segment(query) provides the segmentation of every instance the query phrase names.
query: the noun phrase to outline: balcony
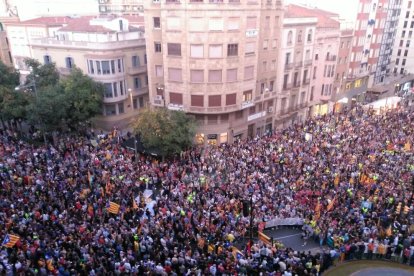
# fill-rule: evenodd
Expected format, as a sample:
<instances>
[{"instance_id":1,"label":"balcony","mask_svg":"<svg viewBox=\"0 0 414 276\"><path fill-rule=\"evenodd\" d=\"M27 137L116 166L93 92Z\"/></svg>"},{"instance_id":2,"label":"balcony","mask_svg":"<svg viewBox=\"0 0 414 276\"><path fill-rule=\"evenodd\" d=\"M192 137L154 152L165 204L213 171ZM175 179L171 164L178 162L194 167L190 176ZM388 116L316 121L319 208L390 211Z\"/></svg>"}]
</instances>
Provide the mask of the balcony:
<instances>
[{"instance_id":1,"label":"balcony","mask_svg":"<svg viewBox=\"0 0 414 276\"><path fill-rule=\"evenodd\" d=\"M231 106L219 107L193 107L195 106L188 107L188 111L194 113L199 113L204 114L215 113L213 114L220 113L232 112L240 109L238 105L229 105Z\"/></svg>"},{"instance_id":2,"label":"balcony","mask_svg":"<svg viewBox=\"0 0 414 276\"><path fill-rule=\"evenodd\" d=\"M147 71L147 67L145 66L135 66L133 67L128 67L128 69L127 73L130 75L134 75L142 73L145 73Z\"/></svg>"},{"instance_id":3,"label":"balcony","mask_svg":"<svg viewBox=\"0 0 414 276\"><path fill-rule=\"evenodd\" d=\"M241 105L241 109L243 109L251 107L255 105L255 104L253 100L249 100L249 101L242 102Z\"/></svg>"},{"instance_id":4,"label":"balcony","mask_svg":"<svg viewBox=\"0 0 414 276\"><path fill-rule=\"evenodd\" d=\"M49 47L67 49L67 48L82 49L87 49L96 51L103 50L111 50L122 49L126 47L134 47L145 46L145 40L142 38L127 40L113 41L109 40L100 42L78 41L58 40L54 38L39 38L41 39L36 38L31 40L32 47L33 46Z\"/></svg>"},{"instance_id":5,"label":"balcony","mask_svg":"<svg viewBox=\"0 0 414 276\"><path fill-rule=\"evenodd\" d=\"M225 1L221 0L209 0L209 3L222 3Z\"/></svg>"},{"instance_id":6,"label":"balcony","mask_svg":"<svg viewBox=\"0 0 414 276\"><path fill-rule=\"evenodd\" d=\"M294 65L294 63L285 63L285 70L289 70L293 69Z\"/></svg>"},{"instance_id":7,"label":"balcony","mask_svg":"<svg viewBox=\"0 0 414 276\"><path fill-rule=\"evenodd\" d=\"M304 66L307 67L312 65L312 59L308 59L310 60L305 60L304 62Z\"/></svg>"},{"instance_id":8,"label":"balcony","mask_svg":"<svg viewBox=\"0 0 414 276\"><path fill-rule=\"evenodd\" d=\"M282 90L286 91L291 89L292 88L292 84L290 83L286 84L284 84L282 88Z\"/></svg>"},{"instance_id":9,"label":"balcony","mask_svg":"<svg viewBox=\"0 0 414 276\"><path fill-rule=\"evenodd\" d=\"M303 62L301 60L299 63L298 61L295 65L295 68L299 68L303 66Z\"/></svg>"},{"instance_id":10,"label":"balcony","mask_svg":"<svg viewBox=\"0 0 414 276\"><path fill-rule=\"evenodd\" d=\"M180 111L184 111L184 106L181 104L182 105L178 104L174 104L170 103L169 105L168 103L168 108L169 110Z\"/></svg>"},{"instance_id":11,"label":"balcony","mask_svg":"<svg viewBox=\"0 0 414 276\"><path fill-rule=\"evenodd\" d=\"M169 4L179 4L180 2L180 0L166 0L166 3Z\"/></svg>"},{"instance_id":12,"label":"balcony","mask_svg":"<svg viewBox=\"0 0 414 276\"><path fill-rule=\"evenodd\" d=\"M309 85L310 83L310 79L307 79L303 80L303 85Z\"/></svg>"},{"instance_id":13,"label":"balcony","mask_svg":"<svg viewBox=\"0 0 414 276\"><path fill-rule=\"evenodd\" d=\"M328 56L326 57L326 61L336 61L336 55L331 55L333 56Z\"/></svg>"}]
</instances>

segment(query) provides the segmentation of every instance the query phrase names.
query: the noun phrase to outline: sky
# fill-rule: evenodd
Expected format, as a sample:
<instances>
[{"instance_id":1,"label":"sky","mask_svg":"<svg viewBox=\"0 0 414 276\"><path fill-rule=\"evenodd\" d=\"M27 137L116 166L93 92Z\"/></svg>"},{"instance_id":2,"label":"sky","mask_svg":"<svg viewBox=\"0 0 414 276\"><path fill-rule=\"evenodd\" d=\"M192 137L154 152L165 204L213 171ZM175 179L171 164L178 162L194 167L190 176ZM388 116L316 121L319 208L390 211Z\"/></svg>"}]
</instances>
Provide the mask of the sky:
<instances>
[{"instance_id":1,"label":"sky","mask_svg":"<svg viewBox=\"0 0 414 276\"><path fill-rule=\"evenodd\" d=\"M341 16L339 17L346 20L344 21L355 22L358 6L359 0L285 0L285 3L289 3L305 4L337 13Z\"/></svg>"}]
</instances>

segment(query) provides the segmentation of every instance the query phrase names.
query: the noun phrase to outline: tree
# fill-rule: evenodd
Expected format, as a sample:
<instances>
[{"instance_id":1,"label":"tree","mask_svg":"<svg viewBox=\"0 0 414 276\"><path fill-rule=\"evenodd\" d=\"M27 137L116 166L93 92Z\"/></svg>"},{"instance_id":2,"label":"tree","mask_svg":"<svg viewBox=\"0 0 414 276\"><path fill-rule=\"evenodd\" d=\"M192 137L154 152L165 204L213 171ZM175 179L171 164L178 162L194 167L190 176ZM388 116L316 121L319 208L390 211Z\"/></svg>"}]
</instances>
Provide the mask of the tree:
<instances>
[{"instance_id":1,"label":"tree","mask_svg":"<svg viewBox=\"0 0 414 276\"><path fill-rule=\"evenodd\" d=\"M57 85L59 82L59 73L56 68L55 63L44 64L42 65L38 60L28 58L24 60L27 67L31 68L31 72L26 78L26 85L36 85L36 88L41 89L42 87L53 86Z\"/></svg>"},{"instance_id":2,"label":"tree","mask_svg":"<svg viewBox=\"0 0 414 276\"><path fill-rule=\"evenodd\" d=\"M0 118L2 122L7 121L24 118L24 107L27 103L23 95L19 95L15 90L15 87L19 85L20 73L13 68L7 66L2 62L0 60Z\"/></svg>"},{"instance_id":3,"label":"tree","mask_svg":"<svg viewBox=\"0 0 414 276\"><path fill-rule=\"evenodd\" d=\"M134 132L140 135L145 148L158 150L161 154L163 158L169 156L179 153L192 145L195 133L196 125L194 118L180 111L173 111L163 108L165 109L156 109L154 110L146 109L141 112L133 123Z\"/></svg>"},{"instance_id":4,"label":"tree","mask_svg":"<svg viewBox=\"0 0 414 276\"><path fill-rule=\"evenodd\" d=\"M68 109L66 119L68 126L76 128L79 124L87 121L96 115L101 114L104 88L103 84L96 82L85 74L78 68L73 68L71 74L66 78L61 80L60 84L62 87Z\"/></svg>"},{"instance_id":5,"label":"tree","mask_svg":"<svg viewBox=\"0 0 414 276\"><path fill-rule=\"evenodd\" d=\"M6 65L0 60L0 87L6 87L10 89L14 89L15 87L19 85L20 73L13 68Z\"/></svg>"},{"instance_id":6,"label":"tree","mask_svg":"<svg viewBox=\"0 0 414 276\"><path fill-rule=\"evenodd\" d=\"M31 124L36 126L43 132L56 131L64 129L65 118L67 117L68 105L66 98L62 90L61 86L57 85L58 86L51 86L38 89L37 93L37 97L32 100L27 109L28 115L28 120Z\"/></svg>"}]
</instances>

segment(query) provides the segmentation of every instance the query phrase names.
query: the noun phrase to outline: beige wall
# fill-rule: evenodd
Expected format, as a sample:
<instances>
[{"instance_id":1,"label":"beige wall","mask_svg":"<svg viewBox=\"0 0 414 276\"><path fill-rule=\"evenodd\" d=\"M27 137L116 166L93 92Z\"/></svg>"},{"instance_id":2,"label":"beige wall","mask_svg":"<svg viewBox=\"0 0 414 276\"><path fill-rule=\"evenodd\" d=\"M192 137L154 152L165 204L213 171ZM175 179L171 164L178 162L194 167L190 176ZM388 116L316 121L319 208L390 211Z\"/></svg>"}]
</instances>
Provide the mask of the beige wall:
<instances>
[{"instance_id":1,"label":"beige wall","mask_svg":"<svg viewBox=\"0 0 414 276\"><path fill-rule=\"evenodd\" d=\"M69 57L73 59L74 64L84 72L97 81L104 83L112 83L116 82L118 86L117 91L119 97L104 98L103 116L97 118L97 127L108 129L114 126L126 128L130 120L138 114L140 108L142 108L148 103L148 88L146 84L146 67L144 61L145 49L144 45L139 46L139 40L136 40L136 46L132 47L97 51L93 49L79 49L67 47L58 48L51 45L32 45L33 57L43 63L43 56L49 55L56 66L63 75L67 74L71 71L66 67L66 58ZM101 60L115 60L115 67L117 67L117 60L122 58L123 62L124 72L119 73L116 69L114 74L104 75L92 74L88 69L88 60L98 61ZM141 66L133 69L132 62L132 56L139 56ZM107 109L115 107L115 115L107 115ZM141 88L135 88L135 78L140 78ZM125 80L125 88L123 84L123 94L121 96L119 82ZM124 112L123 112L119 105L123 105Z\"/></svg>"},{"instance_id":2,"label":"beige wall","mask_svg":"<svg viewBox=\"0 0 414 276\"><path fill-rule=\"evenodd\" d=\"M249 127L253 131L249 134L262 134L266 123L272 123L272 114L267 111L270 100L276 97L276 83L273 93L261 94L261 85L262 81L268 88L271 79L276 81L277 69L269 70L271 60L277 61L279 47L272 48L272 38L276 39L279 44L279 27L274 24L276 15L282 23L282 11L273 0L270 5L266 5L267 1L248 4L245 0L236 5L225 3L220 4L200 3L196 4L184 1L180 4L167 4L163 1L159 4L155 4L151 1L145 1L145 23L151 103L157 102L157 106L164 105L168 107L171 102L170 93L181 93L183 98L182 106L173 106L195 115L199 122L199 132L206 135L213 134L227 134L231 142L233 135L243 134L245 139ZM168 43L181 43L181 57L168 56ZM180 68L182 72L182 82L176 82L169 80L169 68ZM209 45L222 45L222 58L210 58L209 53ZM200 83L194 83L191 79L191 70L204 70L204 80ZM203 45L203 56L199 58L191 57L191 44ZM221 80L216 83L209 82L209 70L221 70ZM204 102L203 106L191 106L191 95L198 95L203 96ZM227 81L227 69L237 69L237 82L232 82ZM221 96L220 106L209 106L209 96ZM228 44L237 44L238 52L236 56L228 56ZM236 93L236 104L226 105L226 95ZM245 68L253 65L254 70L252 78L244 79ZM251 90L251 101L245 100L243 105L243 92ZM162 46L162 53L155 53L154 42L159 42ZM161 29L154 28L154 17L160 18L161 24ZM163 76L156 76L155 66L162 66ZM266 17L270 15L269 30L264 28ZM237 30L231 30L232 22L237 20L238 24ZM254 49L252 54L246 54L246 48L250 47ZM267 50L263 49L264 40L269 40ZM157 96L157 86L158 94L162 94L164 102L160 102ZM218 30L213 30L213 24L223 26ZM262 67L264 61L269 62L267 70ZM252 17L257 19L254 27L252 21Z\"/></svg>"},{"instance_id":3,"label":"beige wall","mask_svg":"<svg viewBox=\"0 0 414 276\"><path fill-rule=\"evenodd\" d=\"M5 64L9 66L11 66L13 65L12 61L10 57L10 52L9 45L7 39L7 33L4 31L0 31L0 60Z\"/></svg>"}]
</instances>

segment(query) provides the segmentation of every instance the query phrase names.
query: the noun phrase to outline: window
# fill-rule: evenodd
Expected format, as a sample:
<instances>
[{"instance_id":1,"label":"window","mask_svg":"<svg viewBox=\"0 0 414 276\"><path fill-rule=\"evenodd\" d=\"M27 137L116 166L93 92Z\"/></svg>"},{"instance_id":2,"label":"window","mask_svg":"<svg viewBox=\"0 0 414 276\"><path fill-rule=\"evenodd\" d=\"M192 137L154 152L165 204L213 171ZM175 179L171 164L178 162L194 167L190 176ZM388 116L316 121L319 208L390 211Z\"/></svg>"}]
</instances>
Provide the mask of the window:
<instances>
[{"instance_id":1,"label":"window","mask_svg":"<svg viewBox=\"0 0 414 276\"><path fill-rule=\"evenodd\" d=\"M168 55L175 56L181 56L181 44L179 43L168 43L167 45L168 51Z\"/></svg>"},{"instance_id":2,"label":"window","mask_svg":"<svg viewBox=\"0 0 414 276\"><path fill-rule=\"evenodd\" d=\"M180 25L180 18L178 17L167 17L167 29L170 30L181 30Z\"/></svg>"},{"instance_id":3,"label":"window","mask_svg":"<svg viewBox=\"0 0 414 276\"><path fill-rule=\"evenodd\" d=\"M183 103L183 95L181 93L177 93L171 92L169 93L170 99L170 103L180 105L184 104Z\"/></svg>"},{"instance_id":4,"label":"window","mask_svg":"<svg viewBox=\"0 0 414 276\"><path fill-rule=\"evenodd\" d=\"M209 57L212 58L222 58L222 51L223 53L222 47L223 49L222 45L209 45Z\"/></svg>"},{"instance_id":5,"label":"window","mask_svg":"<svg viewBox=\"0 0 414 276\"><path fill-rule=\"evenodd\" d=\"M115 74L115 61L113 60L111 60L111 70L112 74Z\"/></svg>"},{"instance_id":6,"label":"window","mask_svg":"<svg viewBox=\"0 0 414 276\"><path fill-rule=\"evenodd\" d=\"M291 31L289 31L287 37L287 43L288 45L292 44L293 34L293 32Z\"/></svg>"},{"instance_id":7,"label":"window","mask_svg":"<svg viewBox=\"0 0 414 276\"><path fill-rule=\"evenodd\" d=\"M236 82L237 80L237 68L233 68L235 69L227 69L227 82Z\"/></svg>"},{"instance_id":8,"label":"window","mask_svg":"<svg viewBox=\"0 0 414 276\"><path fill-rule=\"evenodd\" d=\"M231 93L233 94L227 94L226 97L226 106L233 105L237 104L236 103L237 94L235 93Z\"/></svg>"},{"instance_id":9,"label":"window","mask_svg":"<svg viewBox=\"0 0 414 276\"><path fill-rule=\"evenodd\" d=\"M324 90L325 86L326 85L322 84L321 91L321 95L324 95Z\"/></svg>"},{"instance_id":10,"label":"window","mask_svg":"<svg viewBox=\"0 0 414 276\"><path fill-rule=\"evenodd\" d=\"M113 85L113 93L114 97L117 97L118 95L117 82L114 82Z\"/></svg>"},{"instance_id":11,"label":"window","mask_svg":"<svg viewBox=\"0 0 414 276\"><path fill-rule=\"evenodd\" d=\"M105 90L104 93L105 98L112 98L113 96L113 90L112 92L113 87L112 83L104 83Z\"/></svg>"},{"instance_id":12,"label":"window","mask_svg":"<svg viewBox=\"0 0 414 276\"><path fill-rule=\"evenodd\" d=\"M203 46L202 44L198 45L191 44L193 45L190 46L190 50L191 54L190 52L192 58L203 58L204 56L203 50Z\"/></svg>"},{"instance_id":13,"label":"window","mask_svg":"<svg viewBox=\"0 0 414 276\"><path fill-rule=\"evenodd\" d=\"M116 105L114 104L106 104L105 107L105 115L107 116L116 115Z\"/></svg>"},{"instance_id":14,"label":"window","mask_svg":"<svg viewBox=\"0 0 414 276\"><path fill-rule=\"evenodd\" d=\"M221 18L210 18L209 21L209 30L212 31L223 31L223 19Z\"/></svg>"},{"instance_id":15,"label":"window","mask_svg":"<svg viewBox=\"0 0 414 276\"><path fill-rule=\"evenodd\" d=\"M204 70L191 70L190 73L190 78L191 82L196 83L200 83L204 82Z\"/></svg>"},{"instance_id":16,"label":"window","mask_svg":"<svg viewBox=\"0 0 414 276\"><path fill-rule=\"evenodd\" d=\"M262 66L263 73L264 72L268 71L267 70L267 61L263 61Z\"/></svg>"},{"instance_id":17,"label":"window","mask_svg":"<svg viewBox=\"0 0 414 276\"><path fill-rule=\"evenodd\" d=\"M244 80L246 80L253 79L254 75L254 66L248 66L244 68Z\"/></svg>"},{"instance_id":18,"label":"window","mask_svg":"<svg viewBox=\"0 0 414 276\"><path fill-rule=\"evenodd\" d=\"M242 100L243 102L247 102L252 100L252 90L247 90L249 91L245 91L243 92L243 96Z\"/></svg>"},{"instance_id":19,"label":"window","mask_svg":"<svg viewBox=\"0 0 414 276\"><path fill-rule=\"evenodd\" d=\"M189 31L194 32L200 32L204 30L203 23L204 23L203 18L190 18L188 26L189 27Z\"/></svg>"},{"instance_id":20,"label":"window","mask_svg":"<svg viewBox=\"0 0 414 276\"><path fill-rule=\"evenodd\" d=\"M118 64L118 71L119 73L123 72L123 64L122 59L118 59L117 66Z\"/></svg>"},{"instance_id":21,"label":"window","mask_svg":"<svg viewBox=\"0 0 414 276\"><path fill-rule=\"evenodd\" d=\"M142 87L141 79L139 77L135 77L134 80L134 87L137 89L143 88Z\"/></svg>"},{"instance_id":22,"label":"window","mask_svg":"<svg viewBox=\"0 0 414 276\"><path fill-rule=\"evenodd\" d=\"M398 48L397 55L398 56L402 55L401 54L401 51L403 50L399 49Z\"/></svg>"},{"instance_id":23,"label":"window","mask_svg":"<svg viewBox=\"0 0 414 276\"><path fill-rule=\"evenodd\" d=\"M209 72L208 79L209 83L218 83L222 82L222 70L209 70Z\"/></svg>"},{"instance_id":24,"label":"window","mask_svg":"<svg viewBox=\"0 0 414 276\"><path fill-rule=\"evenodd\" d=\"M277 46L277 39L273 39L272 42L272 48L276 48Z\"/></svg>"},{"instance_id":25,"label":"window","mask_svg":"<svg viewBox=\"0 0 414 276\"><path fill-rule=\"evenodd\" d=\"M301 29L298 33L297 41L300 43L302 42L302 33Z\"/></svg>"},{"instance_id":26,"label":"window","mask_svg":"<svg viewBox=\"0 0 414 276\"><path fill-rule=\"evenodd\" d=\"M406 64L406 59L403 59L402 62L402 64L400 65L405 66Z\"/></svg>"},{"instance_id":27,"label":"window","mask_svg":"<svg viewBox=\"0 0 414 276\"><path fill-rule=\"evenodd\" d=\"M263 41L263 48L265 51L268 47L268 40L267 39Z\"/></svg>"},{"instance_id":28,"label":"window","mask_svg":"<svg viewBox=\"0 0 414 276\"><path fill-rule=\"evenodd\" d=\"M88 69L89 67L89 72L90 74L94 74L95 73L94 66L94 62L91 60L89 60L89 64Z\"/></svg>"},{"instance_id":29,"label":"window","mask_svg":"<svg viewBox=\"0 0 414 276\"><path fill-rule=\"evenodd\" d=\"M276 60L272 60L270 70L272 71L276 70Z\"/></svg>"},{"instance_id":30,"label":"window","mask_svg":"<svg viewBox=\"0 0 414 276\"><path fill-rule=\"evenodd\" d=\"M102 72L104 75L109 74L110 74L110 65L109 61L103 61L101 62L102 68Z\"/></svg>"},{"instance_id":31,"label":"window","mask_svg":"<svg viewBox=\"0 0 414 276\"><path fill-rule=\"evenodd\" d=\"M309 30L308 33L307 38L307 42L312 42L313 31L311 30Z\"/></svg>"},{"instance_id":32,"label":"window","mask_svg":"<svg viewBox=\"0 0 414 276\"><path fill-rule=\"evenodd\" d=\"M315 60L318 60L318 54L315 54Z\"/></svg>"},{"instance_id":33,"label":"window","mask_svg":"<svg viewBox=\"0 0 414 276\"><path fill-rule=\"evenodd\" d=\"M139 57L137 56L132 56L132 66L135 68L140 66L140 64Z\"/></svg>"},{"instance_id":34,"label":"window","mask_svg":"<svg viewBox=\"0 0 414 276\"><path fill-rule=\"evenodd\" d=\"M287 89L288 85L289 74L285 74L284 76L283 85L283 89Z\"/></svg>"},{"instance_id":35,"label":"window","mask_svg":"<svg viewBox=\"0 0 414 276\"><path fill-rule=\"evenodd\" d=\"M229 31L234 31L239 30L239 21L240 19L236 17L232 17L230 18L229 18L227 22L228 22L227 25L228 23L227 27Z\"/></svg>"},{"instance_id":36,"label":"window","mask_svg":"<svg viewBox=\"0 0 414 276\"><path fill-rule=\"evenodd\" d=\"M142 108L144 107L144 98L143 97L139 97L139 107Z\"/></svg>"},{"instance_id":37,"label":"window","mask_svg":"<svg viewBox=\"0 0 414 276\"><path fill-rule=\"evenodd\" d=\"M103 73L101 71L101 65L100 61L96 61L97 73L99 74Z\"/></svg>"},{"instance_id":38,"label":"window","mask_svg":"<svg viewBox=\"0 0 414 276\"><path fill-rule=\"evenodd\" d=\"M119 114L123 114L124 112L124 103L118 103L118 112Z\"/></svg>"},{"instance_id":39,"label":"window","mask_svg":"<svg viewBox=\"0 0 414 276\"><path fill-rule=\"evenodd\" d=\"M404 53L405 58L408 54L408 50L405 50Z\"/></svg>"},{"instance_id":40,"label":"window","mask_svg":"<svg viewBox=\"0 0 414 276\"><path fill-rule=\"evenodd\" d=\"M227 51L227 56L237 56L238 54L238 44L228 44Z\"/></svg>"},{"instance_id":41,"label":"window","mask_svg":"<svg viewBox=\"0 0 414 276\"><path fill-rule=\"evenodd\" d=\"M120 81L120 94L123 95L124 95L124 81Z\"/></svg>"},{"instance_id":42,"label":"window","mask_svg":"<svg viewBox=\"0 0 414 276\"><path fill-rule=\"evenodd\" d=\"M178 82L182 82L182 70L179 68L168 68L168 76L170 81Z\"/></svg>"},{"instance_id":43,"label":"window","mask_svg":"<svg viewBox=\"0 0 414 276\"><path fill-rule=\"evenodd\" d=\"M208 106L211 107L216 107L221 106L221 95L209 95L208 98Z\"/></svg>"},{"instance_id":44,"label":"window","mask_svg":"<svg viewBox=\"0 0 414 276\"><path fill-rule=\"evenodd\" d=\"M73 58L69 57L66 57L65 61L66 63L66 68L70 68L69 69L73 68L74 65Z\"/></svg>"},{"instance_id":45,"label":"window","mask_svg":"<svg viewBox=\"0 0 414 276\"><path fill-rule=\"evenodd\" d=\"M153 22L154 28L161 28L160 19L160 17L153 17Z\"/></svg>"},{"instance_id":46,"label":"window","mask_svg":"<svg viewBox=\"0 0 414 276\"><path fill-rule=\"evenodd\" d=\"M202 95L191 95L191 106L202 107L204 106L204 96Z\"/></svg>"},{"instance_id":47,"label":"window","mask_svg":"<svg viewBox=\"0 0 414 276\"><path fill-rule=\"evenodd\" d=\"M247 18L246 27L248 29L256 29L257 19L256 17L249 17Z\"/></svg>"},{"instance_id":48,"label":"window","mask_svg":"<svg viewBox=\"0 0 414 276\"><path fill-rule=\"evenodd\" d=\"M159 42L155 42L154 44L154 48L156 53L161 53L162 51L161 43Z\"/></svg>"},{"instance_id":49,"label":"window","mask_svg":"<svg viewBox=\"0 0 414 276\"><path fill-rule=\"evenodd\" d=\"M147 54L144 54L144 64L147 64Z\"/></svg>"},{"instance_id":50,"label":"window","mask_svg":"<svg viewBox=\"0 0 414 276\"><path fill-rule=\"evenodd\" d=\"M156 65L155 68L156 76L158 77L162 77L163 75L163 69L161 65Z\"/></svg>"},{"instance_id":51,"label":"window","mask_svg":"<svg viewBox=\"0 0 414 276\"><path fill-rule=\"evenodd\" d=\"M265 90L265 83L261 83L261 94L263 94Z\"/></svg>"},{"instance_id":52,"label":"window","mask_svg":"<svg viewBox=\"0 0 414 276\"><path fill-rule=\"evenodd\" d=\"M245 54L247 55L256 53L255 52L255 42L247 42L245 48Z\"/></svg>"},{"instance_id":53,"label":"window","mask_svg":"<svg viewBox=\"0 0 414 276\"><path fill-rule=\"evenodd\" d=\"M52 63L51 57L48 55L44 55L44 64L48 64Z\"/></svg>"},{"instance_id":54,"label":"window","mask_svg":"<svg viewBox=\"0 0 414 276\"><path fill-rule=\"evenodd\" d=\"M310 97L309 101L313 101L314 95L314 86L312 86L311 89Z\"/></svg>"},{"instance_id":55,"label":"window","mask_svg":"<svg viewBox=\"0 0 414 276\"><path fill-rule=\"evenodd\" d=\"M138 109L138 103L137 98L133 98L133 109Z\"/></svg>"},{"instance_id":56,"label":"window","mask_svg":"<svg viewBox=\"0 0 414 276\"><path fill-rule=\"evenodd\" d=\"M274 87L274 81L272 81L274 80L270 81L269 86L269 91L272 92Z\"/></svg>"},{"instance_id":57,"label":"window","mask_svg":"<svg viewBox=\"0 0 414 276\"><path fill-rule=\"evenodd\" d=\"M317 69L316 65L313 70L313 79L316 79Z\"/></svg>"},{"instance_id":58,"label":"window","mask_svg":"<svg viewBox=\"0 0 414 276\"><path fill-rule=\"evenodd\" d=\"M399 65L399 59L397 58L395 62L395 65Z\"/></svg>"}]
</instances>

